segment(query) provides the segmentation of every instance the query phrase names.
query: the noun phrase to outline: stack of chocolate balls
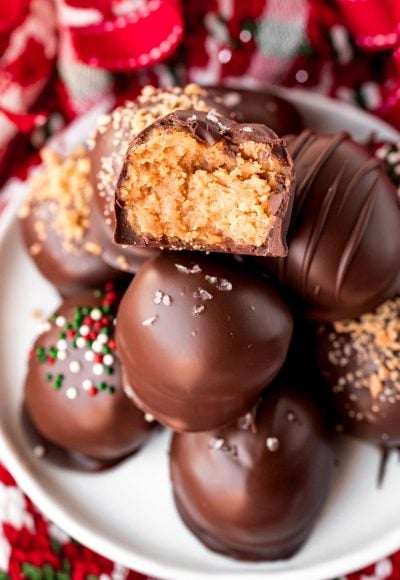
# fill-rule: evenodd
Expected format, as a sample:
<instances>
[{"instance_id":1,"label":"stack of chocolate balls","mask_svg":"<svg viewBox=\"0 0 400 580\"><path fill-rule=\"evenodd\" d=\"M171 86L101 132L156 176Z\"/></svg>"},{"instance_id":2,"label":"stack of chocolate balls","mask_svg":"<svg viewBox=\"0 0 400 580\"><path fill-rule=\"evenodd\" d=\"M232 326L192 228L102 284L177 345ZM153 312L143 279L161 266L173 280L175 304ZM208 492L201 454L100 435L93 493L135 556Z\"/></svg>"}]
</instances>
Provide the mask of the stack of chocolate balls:
<instances>
[{"instance_id":1,"label":"stack of chocolate balls","mask_svg":"<svg viewBox=\"0 0 400 580\"><path fill-rule=\"evenodd\" d=\"M269 94L190 85L165 89L146 87L135 101L130 101L101 118L87 145L63 160L46 153L44 171L34 179L31 194L21 210L21 224L28 251L44 276L68 299L43 326L32 350L25 387L25 407L29 421L46 446L55 447L84 466L107 467L138 450L159 423L173 430L170 452L170 471L175 504L184 523L209 549L240 560L272 560L291 557L306 540L325 502L333 472L332 427L337 416L346 430L378 445L397 446L400 442L400 216L395 189L378 160L347 134L321 135L303 127L299 114L289 103ZM329 394L329 404L321 405L322 393Z\"/></svg>"}]
</instances>

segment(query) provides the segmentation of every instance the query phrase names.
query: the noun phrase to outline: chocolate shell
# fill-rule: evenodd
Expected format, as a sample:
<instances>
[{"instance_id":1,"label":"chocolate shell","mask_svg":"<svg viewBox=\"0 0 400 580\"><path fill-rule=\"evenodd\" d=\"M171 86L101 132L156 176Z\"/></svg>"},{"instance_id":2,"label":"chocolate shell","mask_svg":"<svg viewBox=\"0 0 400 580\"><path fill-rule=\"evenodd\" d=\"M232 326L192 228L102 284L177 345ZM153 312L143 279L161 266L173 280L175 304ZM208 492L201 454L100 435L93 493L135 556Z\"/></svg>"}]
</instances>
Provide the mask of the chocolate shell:
<instances>
[{"instance_id":1,"label":"chocolate shell","mask_svg":"<svg viewBox=\"0 0 400 580\"><path fill-rule=\"evenodd\" d=\"M272 130L261 124L240 124L214 114L190 110L171 113L145 129L131 142L117 186L115 200L116 223L115 240L119 244L143 247L212 251L267 256L283 256L287 254L286 235L292 206L294 179L293 165L285 144Z\"/></svg>"},{"instance_id":2,"label":"chocolate shell","mask_svg":"<svg viewBox=\"0 0 400 580\"><path fill-rule=\"evenodd\" d=\"M373 312L365 314L359 318L337 322L332 325L320 325L316 338L316 352L322 378L336 407L342 425L346 431L362 439L380 446L391 447L400 445L400 296L384 303Z\"/></svg>"},{"instance_id":3,"label":"chocolate shell","mask_svg":"<svg viewBox=\"0 0 400 580\"><path fill-rule=\"evenodd\" d=\"M119 295L109 283L104 291L89 291L74 298L68 298L49 320L45 322L31 352L24 393L25 408L34 427L47 441L70 452L98 460L97 464L114 462L136 451L148 438L153 426L127 397L121 385L121 368L114 338L115 313L119 300Z\"/></svg>"},{"instance_id":4,"label":"chocolate shell","mask_svg":"<svg viewBox=\"0 0 400 580\"><path fill-rule=\"evenodd\" d=\"M232 118L239 122L246 123L259 123L264 124L269 127L281 137L290 134L298 134L303 130L304 126L300 113L295 106L283 98L268 92L268 90L262 91L218 86L216 87L207 87L208 94L214 98L218 104L222 105L232 112Z\"/></svg>"},{"instance_id":5,"label":"chocolate shell","mask_svg":"<svg viewBox=\"0 0 400 580\"><path fill-rule=\"evenodd\" d=\"M309 399L288 387L267 390L261 403L250 413L228 427L204 433L173 435L170 453L170 471L176 506L184 522L193 534L210 549L227 556L244 560L274 560L288 558L295 554L308 537L324 503L331 479L333 460L329 437L320 414Z\"/></svg>"},{"instance_id":6,"label":"chocolate shell","mask_svg":"<svg viewBox=\"0 0 400 580\"><path fill-rule=\"evenodd\" d=\"M320 321L328 322L357 316L374 308L385 300L396 295L400 288L400 212L396 202L396 191L378 160L371 157L367 150L353 141L346 132L328 136L315 134L305 130L300 136L287 138L288 150L294 161L296 176L295 198L288 236L288 256L277 260L261 259L257 263L260 269L274 272L284 287L291 290L307 316Z\"/></svg>"},{"instance_id":7,"label":"chocolate shell","mask_svg":"<svg viewBox=\"0 0 400 580\"><path fill-rule=\"evenodd\" d=\"M106 264L101 257L102 251L101 245L92 242L89 224L89 208L92 197L92 189L88 180L89 162L85 148L80 148L63 159L48 149L42 151L44 167L32 180L32 188L19 213L21 230L26 248L39 271L65 297L74 295L86 289L95 287L116 276L117 272Z\"/></svg>"},{"instance_id":8,"label":"chocolate shell","mask_svg":"<svg viewBox=\"0 0 400 580\"><path fill-rule=\"evenodd\" d=\"M207 91L194 84L183 87L174 87L159 89L150 86L144 87L135 101L128 101L108 115L102 116L98 122L97 130L88 143L91 162L91 181L94 191L91 215L91 225L93 232L93 240L102 246L104 260L113 267L134 273L148 259L158 254L158 250L145 248L117 246L113 240L115 226L114 197L117 182L130 142L144 129L158 119L177 109L194 109L203 111L230 113L222 104L218 105L208 96Z\"/></svg>"},{"instance_id":9,"label":"chocolate shell","mask_svg":"<svg viewBox=\"0 0 400 580\"><path fill-rule=\"evenodd\" d=\"M247 411L278 372L286 357L292 331L292 317L284 302L272 286L248 274L237 265L223 262L217 258L194 254L166 252L142 267L127 290L119 308L116 333L118 345L127 380L126 389L141 409L153 415L160 422L178 431L201 431L229 423Z\"/></svg>"}]
</instances>

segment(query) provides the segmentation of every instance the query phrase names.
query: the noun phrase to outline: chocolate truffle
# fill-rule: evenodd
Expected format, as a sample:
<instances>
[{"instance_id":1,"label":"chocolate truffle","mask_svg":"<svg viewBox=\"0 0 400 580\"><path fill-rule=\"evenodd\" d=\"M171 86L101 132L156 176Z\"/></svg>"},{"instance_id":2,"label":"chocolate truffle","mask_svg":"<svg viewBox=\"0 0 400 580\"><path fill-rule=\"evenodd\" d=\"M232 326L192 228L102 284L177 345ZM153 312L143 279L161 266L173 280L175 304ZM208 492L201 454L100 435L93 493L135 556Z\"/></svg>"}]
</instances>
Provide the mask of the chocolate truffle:
<instances>
[{"instance_id":1,"label":"chocolate truffle","mask_svg":"<svg viewBox=\"0 0 400 580\"><path fill-rule=\"evenodd\" d=\"M322 376L333 399L342 423L346 430L367 441L384 446L400 446L400 296L384 303L373 312L365 314L359 318L337 322L332 325L323 325L319 327L317 335L317 358Z\"/></svg>"},{"instance_id":2,"label":"chocolate truffle","mask_svg":"<svg viewBox=\"0 0 400 580\"><path fill-rule=\"evenodd\" d=\"M222 105L232 112L232 117L239 122L265 124L281 137L290 134L297 134L301 132L304 127L300 114L294 105L283 98L275 95L267 91L247 90L238 88L224 87L207 87L208 94L213 97L219 105Z\"/></svg>"},{"instance_id":3,"label":"chocolate truffle","mask_svg":"<svg viewBox=\"0 0 400 580\"><path fill-rule=\"evenodd\" d=\"M294 180L293 164L287 153L285 143L263 124L240 124L214 114L190 110L171 113L145 129L130 145L116 190L116 220L115 241L120 244L177 249L200 250L259 255L283 256L287 254L286 233L291 211Z\"/></svg>"},{"instance_id":4,"label":"chocolate truffle","mask_svg":"<svg viewBox=\"0 0 400 580\"><path fill-rule=\"evenodd\" d=\"M158 119L178 109L184 110L189 109L224 113L228 111L222 104L218 105L210 98L205 90L194 84L183 87L174 87L159 89L149 86L144 87L135 101L127 101L124 105L117 108L109 115L102 116L98 122L97 130L88 143L91 162L91 182L94 190L93 205L91 212L91 221L94 237L103 247L103 258L113 267L132 272L136 272L145 261L159 253L154 249L134 247L123 247L115 244L113 238L115 225L114 196L117 183L130 142L144 129Z\"/></svg>"},{"instance_id":5,"label":"chocolate truffle","mask_svg":"<svg viewBox=\"0 0 400 580\"><path fill-rule=\"evenodd\" d=\"M283 364L289 345L292 329L291 315L282 299L272 286L248 274L234 263L223 263L216 258L192 253L165 252L155 259L146 263L138 273L125 294L119 309L116 336L127 379L129 393L133 393L137 405L163 423L179 431L199 431L214 428L234 420L252 406L262 390L275 376Z\"/></svg>"},{"instance_id":6,"label":"chocolate truffle","mask_svg":"<svg viewBox=\"0 0 400 580\"><path fill-rule=\"evenodd\" d=\"M47 148L42 151L44 167L32 180L32 188L19 213L21 227L26 247L35 264L43 276L56 287L63 296L70 296L88 288L103 284L109 278L116 275L116 271L107 266L101 258L102 248L96 243L91 242L89 238L89 207L92 196L92 189L88 179L90 163L84 148L79 148L69 156L62 158Z\"/></svg>"},{"instance_id":7,"label":"chocolate truffle","mask_svg":"<svg viewBox=\"0 0 400 580\"><path fill-rule=\"evenodd\" d=\"M261 269L269 268L276 273L282 284L293 292L308 317L324 322L330 322L350 317L355 317L374 308L388 298L392 298L400 290L400 212L396 202L396 192L394 186L384 172L379 161L370 156L366 149L354 142L346 132L327 136L305 131L300 136L288 138L288 149L294 161L296 176L295 198L288 236L288 256L278 260L260 259L258 263Z\"/></svg>"},{"instance_id":8,"label":"chocolate truffle","mask_svg":"<svg viewBox=\"0 0 400 580\"><path fill-rule=\"evenodd\" d=\"M326 497L331 478L333 462L331 444L321 416L310 400L288 387L277 389L272 387L265 394L261 403L254 411L228 427L204 433L174 435L170 452L170 471L176 506L185 524L209 549L234 558L246 560L277 560L291 557L302 545L310 533Z\"/></svg>"},{"instance_id":9,"label":"chocolate truffle","mask_svg":"<svg viewBox=\"0 0 400 580\"><path fill-rule=\"evenodd\" d=\"M127 397L121 385L121 368L114 338L115 314L120 295L108 283L103 291L88 291L74 298L68 298L49 320L45 322L31 352L25 386L25 407L36 430L48 441L70 452L84 455L105 462L113 462L137 450L148 437L153 426Z\"/></svg>"}]
</instances>

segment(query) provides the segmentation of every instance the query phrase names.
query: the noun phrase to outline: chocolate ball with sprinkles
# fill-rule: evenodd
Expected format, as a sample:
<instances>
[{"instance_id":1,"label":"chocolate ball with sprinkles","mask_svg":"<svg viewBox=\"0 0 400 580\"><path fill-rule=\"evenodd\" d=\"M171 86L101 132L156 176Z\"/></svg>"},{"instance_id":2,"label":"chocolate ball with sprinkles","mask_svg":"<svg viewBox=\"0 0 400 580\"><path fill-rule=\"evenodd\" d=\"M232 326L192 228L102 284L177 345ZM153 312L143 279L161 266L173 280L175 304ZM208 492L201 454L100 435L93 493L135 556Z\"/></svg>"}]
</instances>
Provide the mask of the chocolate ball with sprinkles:
<instances>
[{"instance_id":1,"label":"chocolate ball with sprinkles","mask_svg":"<svg viewBox=\"0 0 400 580\"><path fill-rule=\"evenodd\" d=\"M146 420L144 416L127 397L121 385L121 367L114 337L115 318L120 295L112 283L107 283L103 290L88 291L74 298L68 298L49 320L45 322L30 354L29 366L25 382L24 403L26 411L33 426L46 440L70 453L89 457L106 466L134 452L145 442L153 428L154 424Z\"/></svg>"},{"instance_id":2,"label":"chocolate ball with sprinkles","mask_svg":"<svg viewBox=\"0 0 400 580\"><path fill-rule=\"evenodd\" d=\"M92 194L92 188L89 182L89 174L90 162L85 148L80 147L64 159L49 149L42 149L43 169L32 178L31 191L19 211L20 224L25 244L30 255L36 266L44 277L57 288L62 296L71 296L89 288L100 285L117 274L116 270L107 265L102 258L102 247L90 239L89 213Z\"/></svg>"},{"instance_id":3,"label":"chocolate ball with sprinkles","mask_svg":"<svg viewBox=\"0 0 400 580\"><path fill-rule=\"evenodd\" d=\"M243 560L273 560L291 557L307 539L320 512L329 489L333 464L333 455L329 435L322 416L310 399L296 392L296 385L286 384L266 389L262 401L251 412L227 427L204 433L174 434L170 451L170 470L175 503L181 517L193 534L210 549L224 555Z\"/></svg>"},{"instance_id":4,"label":"chocolate ball with sprinkles","mask_svg":"<svg viewBox=\"0 0 400 580\"><path fill-rule=\"evenodd\" d=\"M321 373L337 409L342 424L347 431L369 442L387 447L400 446L400 297L385 302L374 311L363 315L356 319L345 320L329 325L320 326L317 333L316 353Z\"/></svg>"},{"instance_id":5,"label":"chocolate ball with sprinkles","mask_svg":"<svg viewBox=\"0 0 400 580\"><path fill-rule=\"evenodd\" d=\"M202 431L226 424L243 414L254 404L261 392L274 378L284 363L292 332L292 317L284 301L271 285L248 274L238 264L221 262L219 258L192 253L163 252L160 256L146 263L137 274L122 299L118 314L116 337L127 380L126 389L141 409L153 415L160 422L178 431Z\"/></svg>"},{"instance_id":6,"label":"chocolate ball with sprinkles","mask_svg":"<svg viewBox=\"0 0 400 580\"><path fill-rule=\"evenodd\" d=\"M182 110L195 109L200 111L228 113L227 107L217 103L208 95L207 91L194 84L190 84L183 87L169 87L160 89L150 86L144 87L138 97L133 101L127 101L108 115L104 115L99 119L96 131L88 140L89 155L91 160L91 181L94 191L91 220L95 240L104 248L103 257L111 266L134 273L148 259L159 253L156 249L124 247L115 244L113 238L115 225L114 206L114 196L118 178L131 140L147 127L160 118L178 109Z\"/></svg>"}]
</instances>

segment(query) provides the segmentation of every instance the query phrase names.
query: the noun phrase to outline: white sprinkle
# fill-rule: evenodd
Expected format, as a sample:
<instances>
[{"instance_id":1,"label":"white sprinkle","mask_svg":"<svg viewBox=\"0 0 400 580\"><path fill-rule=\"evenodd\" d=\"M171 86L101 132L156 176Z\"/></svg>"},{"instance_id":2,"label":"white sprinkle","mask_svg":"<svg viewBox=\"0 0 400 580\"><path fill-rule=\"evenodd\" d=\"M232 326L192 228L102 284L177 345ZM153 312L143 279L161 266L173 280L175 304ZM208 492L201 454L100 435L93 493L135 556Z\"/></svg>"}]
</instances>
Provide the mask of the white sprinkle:
<instances>
[{"instance_id":1,"label":"white sprinkle","mask_svg":"<svg viewBox=\"0 0 400 580\"><path fill-rule=\"evenodd\" d=\"M99 308L95 308L91 310L90 315L91 318L96 321L100 320L102 317L102 312Z\"/></svg>"},{"instance_id":2,"label":"white sprinkle","mask_svg":"<svg viewBox=\"0 0 400 580\"><path fill-rule=\"evenodd\" d=\"M161 304L162 299L163 297L163 293L160 291L156 291L153 300L153 302L158 305Z\"/></svg>"},{"instance_id":3,"label":"white sprinkle","mask_svg":"<svg viewBox=\"0 0 400 580\"><path fill-rule=\"evenodd\" d=\"M212 438L210 441L210 447L215 448L213 449L219 450L223 448L225 444L225 440L222 438Z\"/></svg>"},{"instance_id":4,"label":"white sprinkle","mask_svg":"<svg viewBox=\"0 0 400 580\"><path fill-rule=\"evenodd\" d=\"M99 363L96 363L93 367L93 372L95 375L99 375L103 374L104 370L104 368L103 364Z\"/></svg>"},{"instance_id":5,"label":"white sprinkle","mask_svg":"<svg viewBox=\"0 0 400 580\"><path fill-rule=\"evenodd\" d=\"M77 398L78 394L77 388L71 387L67 389L66 393L66 397L71 400L75 400Z\"/></svg>"},{"instance_id":6,"label":"white sprinkle","mask_svg":"<svg viewBox=\"0 0 400 580\"><path fill-rule=\"evenodd\" d=\"M222 278L218 280L216 284L217 289L221 291L231 291L233 287L231 282L223 278Z\"/></svg>"},{"instance_id":7,"label":"white sprinkle","mask_svg":"<svg viewBox=\"0 0 400 580\"><path fill-rule=\"evenodd\" d=\"M62 328L60 327L64 327L66 323L66 320L64 316L58 316L55 321L56 326Z\"/></svg>"},{"instance_id":8,"label":"white sprinkle","mask_svg":"<svg viewBox=\"0 0 400 580\"><path fill-rule=\"evenodd\" d=\"M65 360L67 357L67 352L63 350L59 351L58 351L57 355L57 359L60 360Z\"/></svg>"},{"instance_id":9,"label":"white sprinkle","mask_svg":"<svg viewBox=\"0 0 400 580\"><path fill-rule=\"evenodd\" d=\"M275 452L279 450L280 445L279 440L275 437L268 437L266 440L266 445L267 449L271 452Z\"/></svg>"},{"instance_id":10,"label":"white sprinkle","mask_svg":"<svg viewBox=\"0 0 400 580\"><path fill-rule=\"evenodd\" d=\"M205 277L206 281L210 283L212 285L214 285L217 281L217 277L213 276L206 275Z\"/></svg>"},{"instance_id":11,"label":"white sprinkle","mask_svg":"<svg viewBox=\"0 0 400 580\"><path fill-rule=\"evenodd\" d=\"M104 333L100 333L97 337L96 341L101 343L103 345L107 343L109 339L109 337Z\"/></svg>"},{"instance_id":12,"label":"white sprinkle","mask_svg":"<svg viewBox=\"0 0 400 580\"><path fill-rule=\"evenodd\" d=\"M85 338L83 337L78 337L76 341L76 344L78 348L84 348L87 344L87 342Z\"/></svg>"},{"instance_id":13,"label":"white sprinkle","mask_svg":"<svg viewBox=\"0 0 400 580\"><path fill-rule=\"evenodd\" d=\"M197 292L196 290L193 294L194 299L195 298L199 298L204 301L210 300L213 299L213 295L206 290L202 288L199 288Z\"/></svg>"},{"instance_id":14,"label":"white sprinkle","mask_svg":"<svg viewBox=\"0 0 400 580\"><path fill-rule=\"evenodd\" d=\"M250 31L245 29L242 29L239 35L240 40L244 43L246 43L250 41L252 37L252 35Z\"/></svg>"},{"instance_id":15,"label":"white sprinkle","mask_svg":"<svg viewBox=\"0 0 400 580\"><path fill-rule=\"evenodd\" d=\"M112 366L113 362L114 364L114 359L113 355L109 354L105 354L103 358L103 364L106 366Z\"/></svg>"},{"instance_id":16,"label":"white sprinkle","mask_svg":"<svg viewBox=\"0 0 400 580\"><path fill-rule=\"evenodd\" d=\"M87 336L89 334L90 330L89 326L86 325L82 325L79 330L80 335L83 336Z\"/></svg>"},{"instance_id":17,"label":"white sprinkle","mask_svg":"<svg viewBox=\"0 0 400 580\"><path fill-rule=\"evenodd\" d=\"M87 379L82 382L82 388L86 391L90 390L92 388L93 384L89 379Z\"/></svg>"},{"instance_id":18,"label":"white sprinkle","mask_svg":"<svg viewBox=\"0 0 400 580\"><path fill-rule=\"evenodd\" d=\"M156 321L158 317L159 316L155 315L143 321L142 324L144 326L152 326Z\"/></svg>"},{"instance_id":19,"label":"white sprinkle","mask_svg":"<svg viewBox=\"0 0 400 580\"><path fill-rule=\"evenodd\" d=\"M46 453L45 447L42 445L38 445L33 448L33 453L36 458L40 459L44 457Z\"/></svg>"},{"instance_id":20,"label":"white sprinkle","mask_svg":"<svg viewBox=\"0 0 400 580\"><path fill-rule=\"evenodd\" d=\"M199 265L195 264L192 268L189 268L183 265L179 264L175 264L175 266L179 272L187 274L194 274L199 273L202 271Z\"/></svg>"},{"instance_id":21,"label":"white sprinkle","mask_svg":"<svg viewBox=\"0 0 400 580\"><path fill-rule=\"evenodd\" d=\"M103 348L103 345L97 340L95 340L92 344L92 346L91 347L93 352L97 353L101 353Z\"/></svg>"},{"instance_id":22,"label":"white sprinkle","mask_svg":"<svg viewBox=\"0 0 400 580\"><path fill-rule=\"evenodd\" d=\"M155 417L151 414L149 413L145 413L144 417L145 421L151 423L155 421Z\"/></svg>"},{"instance_id":23,"label":"white sprinkle","mask_svg":"<svg viewBox=\"0 0 400 580\"><path fill-rule=\"evenodd\" d=\"M89 351L85 352L85 358L88 362L92 362L94 360L95 356L94 352L91 350L87 350Z\"/></svg>"},{"instance_id":24,"label":"white sprinkle","mask_svg":"<svg viewBox=\"0 0 400 580\"><path fill-rule=\"evenodd\" d=\"M79 361L75 360L70 362L69 367L70 372L76 374L74 373L78 373L81 369L81 364Z\"/></svg>"},{"instance_id":25,"label":"white sprinkle","mask_svg":"<svg viewBox=\"0 0 400 580\"><path fill-rule=\"evenodd\" d=\"M64 339L60 339L57 343L57 348L58 350L63 351L67 350L68 346L68 344L66 340Z\"/></svg>"},{"instance_id":26,"label":"white sprinkle","mask_svg":"<svg viewBox=\"0 0 400 580\"><path fill-rule=\"evenodd\" d=\"M203 305L197 305L197 304L193 306L193 313L194 315L198 315L205 311L205 306Z\"/></svg>"}]
</instances>

